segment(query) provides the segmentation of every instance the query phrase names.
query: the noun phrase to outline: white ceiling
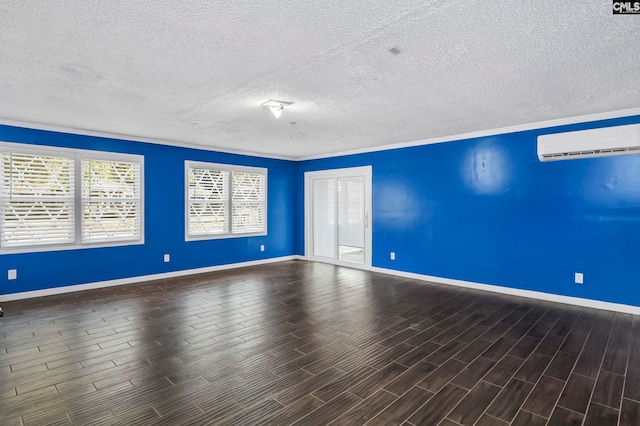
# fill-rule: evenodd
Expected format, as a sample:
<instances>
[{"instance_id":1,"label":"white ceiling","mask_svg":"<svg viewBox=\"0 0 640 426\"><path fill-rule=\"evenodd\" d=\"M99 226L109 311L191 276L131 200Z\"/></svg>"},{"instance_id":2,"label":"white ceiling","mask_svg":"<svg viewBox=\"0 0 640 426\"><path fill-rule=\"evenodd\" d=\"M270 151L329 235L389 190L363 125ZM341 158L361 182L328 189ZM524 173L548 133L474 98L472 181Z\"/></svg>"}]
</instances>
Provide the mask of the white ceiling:
<instances>
[{"instance_id":1,"label":"white ceiling","mask_svg":"<svg viewBox=\"0 0 640 426\"><path fill-rule=\"evenodd\" d=\"M640 107L640 17L612 15L611 1L519 0L504 1L362 0L316 0L182 1L170 0L86 1L3 0L0 5L0 120L115 134L129 137L276 156L299 158L585 115ZM294 102L277 121L261 103L269 99ZM401 51L396 56L388 51L395 47Z\"/></svg>"}]
</instances>

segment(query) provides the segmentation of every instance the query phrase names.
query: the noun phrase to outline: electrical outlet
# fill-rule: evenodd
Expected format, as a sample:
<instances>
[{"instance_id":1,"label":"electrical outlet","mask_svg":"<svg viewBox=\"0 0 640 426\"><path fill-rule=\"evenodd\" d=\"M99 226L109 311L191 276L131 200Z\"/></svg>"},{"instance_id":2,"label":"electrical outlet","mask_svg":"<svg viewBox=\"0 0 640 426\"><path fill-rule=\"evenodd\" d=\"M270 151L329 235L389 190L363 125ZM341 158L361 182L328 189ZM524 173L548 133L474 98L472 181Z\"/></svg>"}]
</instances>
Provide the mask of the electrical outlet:
<instances>
[{"instance_id":1,"label":"electrical outlet","mask_svg":"<svg viewBox=\"0 0 640 426\"><path fill-rule=\"evenodd\" d=\"M390 258L391 260L395 260L396 259L396 255L395 252L390 252Z\"/></svg>"},{"instance_id":2,"label":"electrical outlet","mask_svg":"<svg viewBox=\"0 0 640 426\"><path fill-rule=\"evenodd\" d=\"M263 252L265 251L265 247L264 245L260 245L260 251Z\"/></svg>"},{"instance_id":3,"label":"electrical outlet","mask_svg":"<svg viewBox=\"0 0 640 426\"><path fill-rule=\"evenodd\" d=\"M584 277L583 273L577 272L575 274L575 283L578 284L583 284L584 282Z\"/></svg>"},{"instance_id":4,"label":"electrical outlet","mask_svg":"<svg viewBox=\"0 0 640 426\"><path fill-rule=\"evenodd\" d=\"M166 263L170 262L170 254L164 254L164 262Z\"/></svg>"},{"instance_id":5,"label":"electrical outlet","mask_svg":"<svg viewBox=\"0 0 640 426\"><path fill-rule=\"evenodd\" d=\"M17 279L17 269L12 269L8 270L8 280L13 280Z\"/></svg>"}]
</instances>

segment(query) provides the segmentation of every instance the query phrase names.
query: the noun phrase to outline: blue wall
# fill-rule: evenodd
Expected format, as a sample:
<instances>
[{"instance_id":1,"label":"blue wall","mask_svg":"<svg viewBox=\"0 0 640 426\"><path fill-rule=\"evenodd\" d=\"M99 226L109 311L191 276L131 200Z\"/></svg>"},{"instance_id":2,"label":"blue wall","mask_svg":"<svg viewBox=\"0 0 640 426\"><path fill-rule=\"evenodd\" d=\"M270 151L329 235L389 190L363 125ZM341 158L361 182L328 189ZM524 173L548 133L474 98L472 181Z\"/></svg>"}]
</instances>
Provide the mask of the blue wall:
<instances>
[{"instance_id":1,"label":"blue wall","mask_svg":"<svg viewBox=\"0 0 640 426\"><path fill-rule=\"evenodd\" d=\"M72 250L0 255L0 295L42 289L161 273L290 255L294 254L295 210L296 166L294 162L127 141L34 130L0 125L0 141L138 154L143 155L145 163L145 244L104 248L87 248ZM184 160L191 160L261 167L268 168L268 235L264 236L185 242L184 237L184 164ZM7 281L7 269L18 269L18 280ZM162 256L166 253L171 254L171 261L164 264ZM259 250L261 244L265 244L265 252Z\"/></svg>"},{"instance_id":2,"label":"blue wall","mask_svg":"<svg viewBox=\"0 0 640 426\"><path fill-rule=\"evenodd\" d=\"M303 200L303 180L305 171L372 165L373 175L373 266L441 277L640 306L640 155L561 161L541 163L536 156L537 136L542 134L640 122L640 116L505 134L451 142L302 162L298 164L298 200ZM296 254L304 254L304 226L303 205L299 201L297 208ZM584 285L574 284L574 272L584 272ZM391 261L388 254L396 251L397 260Z\"/></svg>"},{"instance_id":3,"label":"blue wall","mask_svg":"<svg viewBox=\"0 0 640 426\"><path fill-rule=\"evenodd\" d=\"M623 118L384 151L300 162L293 162L126 141L0 126L0 140L4 141L139 154L145 157L145 245L0 255L0 295L19 292L197 268L304 253L304 171L370 165L373 169L373 266L407 272L640 306L640 269L636 268L640 254L640 155L540 163L536 155L536 137L540 134L635 123L640 123L640 116ZM268 236L184 242L184 163L186 159L262 167L268 167ZM574 285L574 271L585 273L585 285ZM6 270L18 268L18 280L7 281ZM163 263L162 254L171 253L171 263ZM397 261L389 260L389 251L396 251ZM265 244L266 252L259 252L259 244Z\"/></svg>"}]
</instances>

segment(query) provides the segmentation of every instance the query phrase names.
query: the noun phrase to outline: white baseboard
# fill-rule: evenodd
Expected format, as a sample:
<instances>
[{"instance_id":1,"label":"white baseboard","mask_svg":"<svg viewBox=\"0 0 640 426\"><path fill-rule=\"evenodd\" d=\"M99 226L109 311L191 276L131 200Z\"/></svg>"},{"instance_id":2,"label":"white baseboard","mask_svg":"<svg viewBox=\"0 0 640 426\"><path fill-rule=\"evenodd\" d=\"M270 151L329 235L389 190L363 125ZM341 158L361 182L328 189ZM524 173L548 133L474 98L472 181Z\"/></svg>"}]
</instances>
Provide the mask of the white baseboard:
<instances>
[{"instance_id":1,"label":"white baseboard","mask_svg":"<svg viewBox=\"0 0 640 426\"><path fill-rule=\"evenodd\" d=\"M506 287L453 279L412 273L377 267L373 267L372 271L401 277L461 287L481 290L510 295L530 298L591 308L631 314L636 315L640 315L640 307L629 305L607 302L596 300L554 294Z\"/></svg>"},{"instance_id":2,"label":"white baseboard","mask_svg":"<svg viewBox=\"0 0 640 426\"><path fill-rule=\"evenodd\" d=\"M299 256L292 256L294 255L243 262L191 269L141 276L75 285L23 292L0 295L0 302L4 302L39 297L61 294L73 292L122 285L154 280L171 278L195 274L211 272L278 262L297 259Z\"/></svg>"},{"instance_id":3,"label":"white baseboard","mask_svg":"<svg viewBox=\"0 0 640 426\"><path fill-rule=\"evenodd\" d=\"M640 315L640 307L616 303L595 300L513 288L440 277L419 274L377 267L372 267L370 271L423 281L493 292L503 294L530 298L591 308ZM281 257L213 266L119 279L38 290L0 295L0 303L11 301L73 292L142 282L231 269L272 263L290 260L302 260L309 261L305 256L297 255Z\"/></svg>"}]
</instances>

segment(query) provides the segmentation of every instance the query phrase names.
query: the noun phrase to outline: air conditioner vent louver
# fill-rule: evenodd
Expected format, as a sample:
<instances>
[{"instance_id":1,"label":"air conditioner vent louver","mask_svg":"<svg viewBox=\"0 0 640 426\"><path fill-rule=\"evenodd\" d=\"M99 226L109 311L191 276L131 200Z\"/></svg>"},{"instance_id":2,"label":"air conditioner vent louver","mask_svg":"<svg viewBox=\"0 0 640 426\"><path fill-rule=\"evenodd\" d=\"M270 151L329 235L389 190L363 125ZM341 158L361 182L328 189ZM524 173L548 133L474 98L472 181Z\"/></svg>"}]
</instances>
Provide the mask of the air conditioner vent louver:
<instances>
[{"instance_id":1,"label":"air conditioner vent louver","mask_svg":"<svg viewBox=\"0 0 640 426\"><path fill-rule=\"evenodd\" d=\"M640 125L636 124L587 130L544 135L538 136L537 150L540 161L550 161L622 155L640 154Z\"/></svg>"}]
</instances>

